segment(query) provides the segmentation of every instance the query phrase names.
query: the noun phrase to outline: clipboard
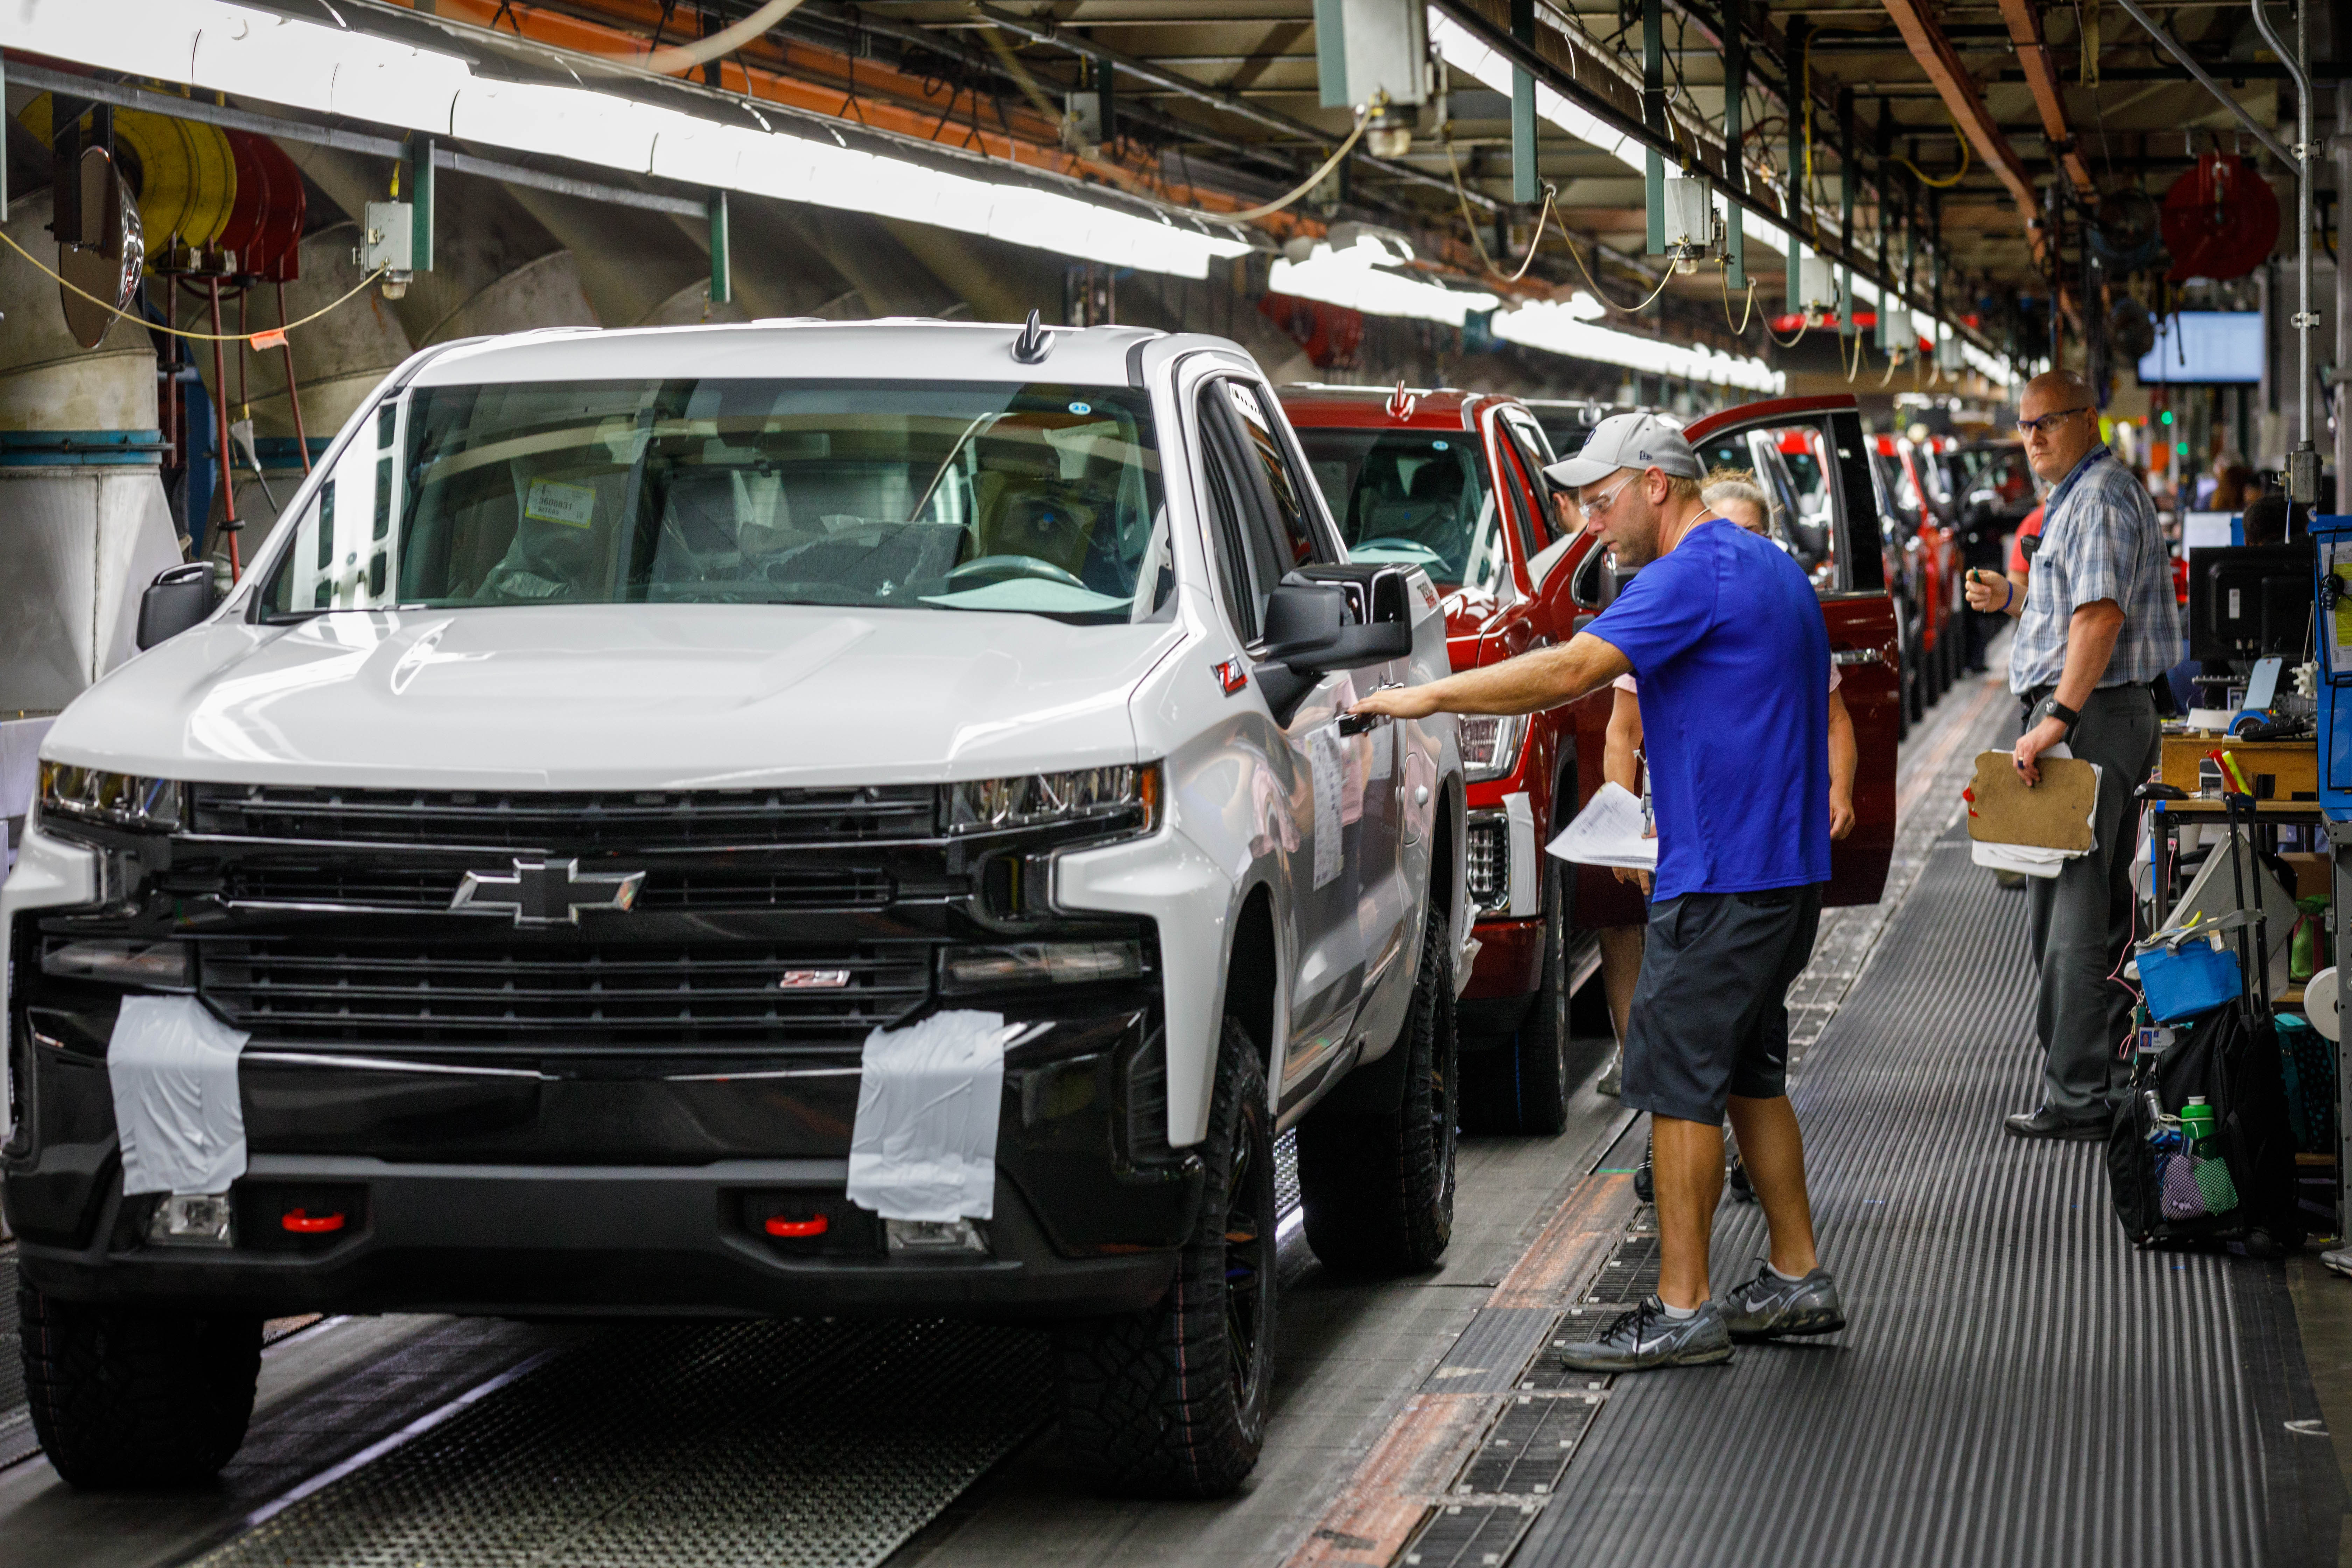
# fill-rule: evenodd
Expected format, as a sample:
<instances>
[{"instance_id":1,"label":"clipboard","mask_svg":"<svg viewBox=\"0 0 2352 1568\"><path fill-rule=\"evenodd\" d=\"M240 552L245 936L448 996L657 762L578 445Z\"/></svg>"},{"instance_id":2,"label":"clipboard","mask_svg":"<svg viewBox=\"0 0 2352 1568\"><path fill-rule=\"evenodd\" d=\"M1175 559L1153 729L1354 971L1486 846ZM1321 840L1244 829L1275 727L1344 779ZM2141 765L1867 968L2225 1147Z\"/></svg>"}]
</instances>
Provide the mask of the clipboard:
<instances>
[{"instance_id":1,"label":"clipboard","mask_svg":"<svg viewBox=\"0 0 2352 1568\"><path fill-rule=\"evenodd\" d=\"M2094 820L2100 773L2095 764L2074 758L2040 760L2041 784L2029 788L2016 771L2011 751L1986 751L1978 756L1974 778L1964 797L1969 805L1969 830L1971 840L2000 844L2021 845L2080 853L2095 847Z\"/></svg>"}]
</instances>

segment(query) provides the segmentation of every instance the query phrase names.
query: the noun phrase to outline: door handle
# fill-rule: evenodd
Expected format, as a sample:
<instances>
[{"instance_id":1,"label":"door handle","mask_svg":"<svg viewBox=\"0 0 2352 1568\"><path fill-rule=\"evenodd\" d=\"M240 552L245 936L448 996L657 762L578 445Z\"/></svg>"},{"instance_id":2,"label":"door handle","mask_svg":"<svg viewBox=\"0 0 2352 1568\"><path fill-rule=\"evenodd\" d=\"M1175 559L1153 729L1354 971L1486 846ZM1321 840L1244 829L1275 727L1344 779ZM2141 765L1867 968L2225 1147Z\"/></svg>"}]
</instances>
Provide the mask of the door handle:
<instances>
[{"instance_id":1,"label":"door handle","mask_svg":"<svg viewBox=\"0 0 2352 1568\"><path fill-rule=\"evenodd\" d=\"M1877 647L1832 650L1832 661L1834 665L1843 666L1867 664L1884 664L1887 662L1884 649Z\"/></svg>"},{"instance_id":2,"label":"door handle","mask_svg":"<svg viewBox=\"0 0 2352 1568\"><path fill-rule=\"evenodd\" d=\"M1377 726L1388 723L1391 716L1384 714L1370 714L1360 715L1350 713L1339 715L1336 726L1338 734L1344 738L1365 734ZM1399 681L1388 681L1373 689L1365 695L1376 695L1380 692L1401 688L1404 683Z\"/></svg>"}]
</instances>

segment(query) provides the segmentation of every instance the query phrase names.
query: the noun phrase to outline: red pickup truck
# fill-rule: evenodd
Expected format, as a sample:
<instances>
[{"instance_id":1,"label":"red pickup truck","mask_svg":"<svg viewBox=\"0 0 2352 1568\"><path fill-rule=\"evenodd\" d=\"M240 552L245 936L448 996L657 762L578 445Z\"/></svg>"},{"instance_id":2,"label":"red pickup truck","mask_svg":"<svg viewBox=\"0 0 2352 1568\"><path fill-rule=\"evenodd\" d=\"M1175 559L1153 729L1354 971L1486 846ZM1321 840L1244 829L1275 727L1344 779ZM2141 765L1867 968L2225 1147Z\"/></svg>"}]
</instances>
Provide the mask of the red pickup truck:
<instances>
[{"instance_id":1,"label":"red pickup truck","mask_svg":"<svg viewBox=\"0 0 2352 1568\"><path fill-rule=\"evenodd\" d=\"M1556 455L1530 409L1511 396L1464 392L1292 385L1280 395L1352 558L1423 565L1442 591L1454 668L1478 668L1572 636L1613 597L1618 580L1593 536L1564 527L1540 471ZM1527 719L1465 719L1459 736L1468 787L1467 874L1480 948L1459 1005L1465 1130L1553 1133L1564 1126L1577 1064L1570 1052L1569 996L1598 969L1598 930L1643 920L1641 895L1605 869L1568 866L1541 849L1600 785L1612 694L1608 689ZM1849 396L1750 404L1696 422L1688 432L1704 462L1769 471L1774 533L1818 584L1861 753L1854 834L1836 847L1830 903L1874 902L1885 879L1894 836L1894 758L1901 711L1900 648L1879 545L1882 521L1858 412ZM1780 454L1790 440L1834 464L1790 465Z\"/></svg>"}]
</instances>

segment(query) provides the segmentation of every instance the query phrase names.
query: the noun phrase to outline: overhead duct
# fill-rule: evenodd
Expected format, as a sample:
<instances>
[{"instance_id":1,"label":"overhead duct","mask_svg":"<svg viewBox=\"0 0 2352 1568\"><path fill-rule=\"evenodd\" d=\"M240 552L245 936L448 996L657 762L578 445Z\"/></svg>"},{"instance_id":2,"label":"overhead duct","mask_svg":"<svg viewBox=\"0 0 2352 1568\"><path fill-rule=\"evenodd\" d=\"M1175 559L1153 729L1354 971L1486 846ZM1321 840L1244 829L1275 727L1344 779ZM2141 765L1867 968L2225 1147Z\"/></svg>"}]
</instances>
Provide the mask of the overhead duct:
<instances>
[{"instance_id":1,"label":"overhead duct","mask_svg":"<svg viewBox=\"0 0 2352 1568\"><path fill-rule=\"evenodd\" d=\"M578 197L514 185L506 193L571 252L583 296L601 326L621 328L653 324L682 292L709 286L708 237L698 246L681 236L682 225L658 213L618 207ZM720 307L715 320L746 319L726 307ZM698 310L686 320L701 320Z\"/></svg>"},{"instance_id":2,"label":"overhead duct","mask_svg":"<svg viewBox=\"0 0 2352 1568\"><path fill-rule=\"evenodd\" d=\"M157 409L155 357L146 333L134 321L119 321L92 351L80 348L67 328L56 283L28 266L0 267L0 310L7 323L0 337L0 723L41 722L133 652L138 593L154 574L181 560L158 471L162 445ZM16 243L37 255L56 247L47 230L53 208L47 191L15 198L7 231ZM10 817L21 815L22 801L0 802Z\"/></svg>"}]
</instances>

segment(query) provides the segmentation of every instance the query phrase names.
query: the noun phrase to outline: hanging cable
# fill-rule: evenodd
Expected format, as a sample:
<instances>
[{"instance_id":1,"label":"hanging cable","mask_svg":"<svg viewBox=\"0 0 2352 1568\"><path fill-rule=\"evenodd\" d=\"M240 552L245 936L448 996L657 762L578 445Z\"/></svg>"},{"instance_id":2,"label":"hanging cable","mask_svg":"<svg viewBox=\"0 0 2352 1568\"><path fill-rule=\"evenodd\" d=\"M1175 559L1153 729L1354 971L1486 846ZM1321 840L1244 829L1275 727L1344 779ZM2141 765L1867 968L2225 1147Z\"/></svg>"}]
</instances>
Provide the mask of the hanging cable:
<instances>
[{"instance_id":1,"label":"hanging cable","mask_svg":"<svg viewBox=\"0 0 2352 1568\"><path fill-rule=\"evenodd\" d=\"M1957 185L1970 170L1970 142L1947 106L1948 117L1959 144L1961 161L1958 169L1948 176L1930 176L1908 159L1896 153L1892 160L1909 171L1920 183L1931 188L1948 189Z\"/></svg>"},{"instance_id":2,"label":"hanging cable","mask_svg":"<svg viewBox=\"0 0 2352 1568\"><path fill-rule=\"evenodd\" d=\"M1166 213L1203 221L1232 224L1253 222L1281 211L1298 201L1324 181L1344 161L1369 127L1371 113L1369 106L1358 110L1349 133L1303 183L1270 202L1244 211L1223 212L1184 206L1150 194L1130 172L1099 156L1077 158L1083 165L1106 173L1139 199ZM982 31L1023 94L1042 115L1060 125L1067 119L1055 105L1003 37L1002 26L990 26Z\"/></svg>"},{"instance_id":3,"label":"hanging cable","mask_svg":"<svg viewBox=\"0 0 2352 1568\"><path fill-rule=\"evenodd\" d=\"M1638 304L1630 307L1622 305L1608 298L1585 263L1564 223L1555 211L1552 221L1599 303L1619 314L1631 315L1637 314L1657 300L1675 275L1670 265L1654 291Z\"/></svg>"},{"instance_id":4,"label":"hanging cable","mask_svg":"<svg viewBox=\"0 0 2352 1568\"><path fill-rule=\"evenodd\" d=\"M275 346L278 335L320 320L361 293L388 270L381 266L337 300L295 321L251 334L253 339L270 339L268 343L255 342L254 347ZM0 239L53 280L84 299L110 311L119 321L133 313L92 294L56 272L1 229ZM147 330L188 341L223 342L246 340L246 334L194 332L142 320L139 323Z\"/></svg>"},{"instance_id":5,"label":"hanging cable","mask_svg":"<svg viewBox=\"0 0 2352 1568\"><path fill-rule=\"evenodd\" d=\"M1549 183L1545 184L1543 202L1535 234L1525 256L1516 270L1505 274L1491 257L1480 234L1479 226L1472 214L1449 138L1445 144L1449 171L1474 247L1481 261L1490 274L1505 281L1516 283L1525 277L1538 251L1553 208L1556 188Z\"/></svg>"}]
</instances>

